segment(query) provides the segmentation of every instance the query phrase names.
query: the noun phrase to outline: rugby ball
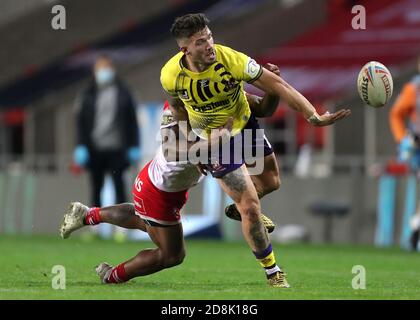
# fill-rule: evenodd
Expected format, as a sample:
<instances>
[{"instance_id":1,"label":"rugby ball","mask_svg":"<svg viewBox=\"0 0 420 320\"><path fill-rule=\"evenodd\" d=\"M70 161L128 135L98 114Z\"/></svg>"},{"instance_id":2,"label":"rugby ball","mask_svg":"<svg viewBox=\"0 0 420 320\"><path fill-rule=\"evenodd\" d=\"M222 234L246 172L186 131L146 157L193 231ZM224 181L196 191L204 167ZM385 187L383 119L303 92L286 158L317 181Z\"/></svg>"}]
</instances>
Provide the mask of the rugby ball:
<instances>
[{"instance_id":1,"label":"rugby ball","mask_svg":"<svg viewBox=\"0 0 420 320\"><path fill-rule=\"evenodd\" d=\"M382 107L388 102L392 95L393 91L393 80L390 71L382 64L376 61L371 61L364 65L359 73L357 81L357 87L360 98L368 105L377 108Z\"/></svg>"}]
</instances>

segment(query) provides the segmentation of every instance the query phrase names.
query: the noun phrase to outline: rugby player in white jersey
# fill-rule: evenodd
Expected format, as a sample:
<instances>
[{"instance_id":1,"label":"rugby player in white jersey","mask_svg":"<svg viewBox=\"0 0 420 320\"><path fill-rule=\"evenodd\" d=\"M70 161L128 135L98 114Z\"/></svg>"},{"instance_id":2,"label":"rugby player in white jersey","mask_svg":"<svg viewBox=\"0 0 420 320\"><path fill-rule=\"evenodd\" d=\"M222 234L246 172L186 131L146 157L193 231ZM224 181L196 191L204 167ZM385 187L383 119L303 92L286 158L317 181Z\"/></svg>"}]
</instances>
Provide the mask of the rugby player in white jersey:
<instances>
[{"instance_id":1,"label":"rugby player in white jersey","mask_svg":"<svg viewBox=\"0 0 420 320\"><path fill-rule=\"evenodd\" d=\"M185 256L185 246L181 221L180 211L187 200L188 189L199 183L204 176L197 166L186 161L168 161L163 150L177 149L177 144L164 138L179 135L178 126L166 101L162 115L161 130L163 147L158 150L156 155L141 171L136 178L132 189L134 204L127 203L101 208L90 208L79 202L71 203L60 226L60 233L63 238L68 238L72 232L88 225L95 225L101 223L108 223L129 229L138 229L148 233L157 248L142 250L134 257L114 267L105 262L98 265L96 270L103 283L121 283L138 276L143 276L180 264ZM278 103L278 98L267 95L262 99L252 95L247 95L251 108L260 116L269 115L273 113ZM227 134L231 129L228 124L225 131L219 132L220 136L214 136L214 144L218 144L218 140L223 134ZM277 67L268 63L267 68L278 74L280 73ZM267 218L267 227L270 228L272 224L271 220ZM175 150L178 158L182 150ZM200 142L208 144L209 140ZM188 147L184 152L188 151Z\"/></svg>"}]
</instances>

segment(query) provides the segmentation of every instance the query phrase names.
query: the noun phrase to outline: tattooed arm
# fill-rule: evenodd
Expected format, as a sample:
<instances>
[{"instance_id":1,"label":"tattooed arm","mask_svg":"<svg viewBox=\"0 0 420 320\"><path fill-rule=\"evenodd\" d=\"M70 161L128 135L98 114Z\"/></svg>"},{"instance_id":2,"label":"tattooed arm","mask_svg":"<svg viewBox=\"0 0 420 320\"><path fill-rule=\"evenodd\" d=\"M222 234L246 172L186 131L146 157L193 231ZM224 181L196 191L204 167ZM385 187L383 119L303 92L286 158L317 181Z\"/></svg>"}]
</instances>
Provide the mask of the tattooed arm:
<instances>
[{"instance_id":1,"label":"tattooed arm","mask_svg":"<svg viewBox=\"0 0 420 320\"><path fill-rule=\"evenodd\" d=\"M171 112L178 124L181 124L178 129L180 129L181 133L182 133L184 138L187 139L188 135L191 130L191 128L189 124L188 115L188 114L185 108L184 104L181 99L174 97L168 95L167 98Z\"/></svg>"},{"instance_id":2,"label":"tattooed arm","mask_svg":"<svg viewBox=\"0 0 420 320\"><path fill-rule=\"evenodd\" d=\"M161 129L162 148L164 156L167 161L184 161L188 160L188 153L191 147L195 145L195 150L203 150L207 153L208 148L217 148L221 143L225 143L229 140L233 122L233 118L231 116L224 126L219 127L212 131L210 139L206 140L201 140L195 139L195 136L185 136L185 132L190 133L192 129L185 123L180 123ZM173 118L167 121L173 123ZM173 114L167 116L173 117Z\"/></svg>"}]
</instances>

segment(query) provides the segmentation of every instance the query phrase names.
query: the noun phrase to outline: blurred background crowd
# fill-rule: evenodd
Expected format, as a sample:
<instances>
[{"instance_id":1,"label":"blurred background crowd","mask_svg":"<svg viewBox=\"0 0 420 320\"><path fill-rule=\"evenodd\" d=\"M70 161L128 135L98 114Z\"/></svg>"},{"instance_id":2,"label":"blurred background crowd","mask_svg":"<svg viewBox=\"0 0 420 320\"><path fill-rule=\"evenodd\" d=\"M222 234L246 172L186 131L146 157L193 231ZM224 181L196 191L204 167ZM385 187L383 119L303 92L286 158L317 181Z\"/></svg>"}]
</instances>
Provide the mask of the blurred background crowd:
<instances>
[{"instance_id":1,"label":"blurred background crowd","mask_svg":"<svg viewBox=\"0 0 420 320\"><path fill-rule=\"evenodd\" d=\"M282 77L305 95L320 110L347 107L353 111L350 118L331 127L315 128L281 102L273 116L260 121L278 156L282 180L281 188L262 202L263 208L280 226L277 240L293 238L354 243L407 244L407 220L407 193L411 170L397 161L397 145L390 127L391 109L404 85L417 74L417 57L420 52L420 2L416 0L172 0L89 1L76 0L1 0L0 5L0 146L0 233L36 233L55 232L67 202L77 200L92 205L103 205L130 200L128 191L137 171L152 157L158 145L159 118L164 99L159 80L162 64L179 49L168 32L174 18L188 12L204 12L210 19L215 41L246 53L262 64L269 62L279 66ZM357 94L356 79L361 67L370 60L380 61L388 67L394 78L394 95L389 104L377 110L364 105ZM187 218L209 214L204 199L208 185L196 187L185 210ZM221 236L231 238L240 232L222 218L223 198L214 213ZM51 8L58 3L66 8L66 30L53 30ZM362 4L366 10L366 29L352 29L352 7ZM394 185L381 187L381 177L394 176ZM100 118L91 112L93 105L102 110ZM245 86L247 91L261 95L253 86ZM88 160L96 162L94 166L87 166ZM384 215L381 205L389 208ZM418 191L414 191L414 200L418 199Z\"/></svg>"}]
</instances>

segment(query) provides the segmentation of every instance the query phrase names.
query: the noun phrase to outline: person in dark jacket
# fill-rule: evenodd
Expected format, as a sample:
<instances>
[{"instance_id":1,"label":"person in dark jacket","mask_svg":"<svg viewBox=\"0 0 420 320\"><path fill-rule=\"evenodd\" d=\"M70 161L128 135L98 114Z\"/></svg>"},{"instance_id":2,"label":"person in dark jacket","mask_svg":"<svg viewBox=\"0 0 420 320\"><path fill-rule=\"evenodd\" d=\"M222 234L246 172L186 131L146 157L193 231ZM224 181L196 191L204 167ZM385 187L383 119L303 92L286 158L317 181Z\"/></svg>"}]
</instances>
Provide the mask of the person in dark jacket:
<instances>
[{"instance_id":1,"label":"person in dark jacket","mask_svg":"<svg viewBox=\"0 0 420 320\"><path fill-rule=\"evenodd\" d=\"M126 202L125 190L123 180L123 173L131 164L135 164L140 160L139 133L134 100L128 89L116 75L116 71L113 61L108 57L102 56L96 59L93 70L94 79L78 98L76 105L77 145L74 151L74 161L78 166L86 168L90 173L92 189L92 206L101 206L100 194L105 180L105 174L109 173L113 180L116 193L116 203Z\"/></svg>"}]
</instances>

